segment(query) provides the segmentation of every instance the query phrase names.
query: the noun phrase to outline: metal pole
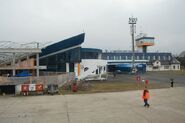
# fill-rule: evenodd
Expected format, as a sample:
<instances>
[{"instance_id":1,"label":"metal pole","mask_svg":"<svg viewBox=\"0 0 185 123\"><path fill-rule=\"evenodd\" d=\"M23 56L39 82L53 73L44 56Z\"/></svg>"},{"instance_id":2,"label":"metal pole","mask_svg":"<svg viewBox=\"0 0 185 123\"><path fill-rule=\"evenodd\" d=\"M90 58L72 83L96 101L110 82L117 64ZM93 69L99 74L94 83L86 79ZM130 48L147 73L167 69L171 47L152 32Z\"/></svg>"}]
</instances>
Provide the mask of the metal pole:
<instances>
[{"instance_id":1,"label":"metal pole","mask_svg":"<svg viewBox=\"0 0 185 123\"><path fill-rule=\"evenodd\" d=\"M37 77L39 77L39 53L37 53L36 56L36 60L37 72ZM37 43L37 48L39 48L39 43Z\"/></svg>"},{"instance_id":2,"label":"metal pole","mask_svg":"<svg viewBox=\"0 0 185 123\"><path fill-rule=\"evenodd\" d=\"M37 65L37 77L39 77L39 53L37 53L36 56L36 65L37 63L36 67Z\"/></svg>"},{"instance_id":3,"label":"metal pole","mask_svg":"<svg viewBox=\"0 0 185 123\"><path fill-rule=\"evenodd\" d=\"M13 75L14 77L16 73L15 66L15 53L13 53Z\"/></svg>"},{"instance_id":4,"label":"metal pole","mask_svg":"<svg viewBox=\"0 0 185 123\"><path fill-rule=\"evenodd\" d=\"M134 24L136 24L137 18L135 18L131 17L130 19L129 17L129 24L131 24L130 31L131 29L132 43L132 73L135 73L136 72L135 69L136 71L135 66L135 51L134 40L135 26Z\"/></svg>"},{"instance_id":5,"label":"metal pole","mask_svg":"<svg viewBox=\"0 0 185 123\"><path fill-rule=\"evenodd\" d=\"M134 24L132 24L132 69L135 70L135 53L134 40Z\"/></svg>"}]
</instances>

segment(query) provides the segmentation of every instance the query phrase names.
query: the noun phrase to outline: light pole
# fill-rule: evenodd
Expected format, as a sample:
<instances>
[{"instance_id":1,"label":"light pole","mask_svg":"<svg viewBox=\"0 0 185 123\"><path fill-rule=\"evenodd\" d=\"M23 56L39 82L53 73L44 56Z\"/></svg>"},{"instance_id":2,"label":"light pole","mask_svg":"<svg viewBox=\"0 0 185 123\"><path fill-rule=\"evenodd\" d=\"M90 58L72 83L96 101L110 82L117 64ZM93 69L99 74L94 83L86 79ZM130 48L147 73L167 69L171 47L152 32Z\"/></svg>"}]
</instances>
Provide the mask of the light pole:
<instances>
[{"instance_id":1,"label":"light pole","mask_svg":"<svg viewBox=\"0 0 185 123\"><path fill-rule=\"evenodd\" d=\"M37 65L36 69L37 73L36 74L38 78L39 76L39 53L37 53L36 56L36 67ZM37 49L39 49L39 43L37 41Z\"/></svg>"},{"instance_id":2,"label":"light pole","mask_svg":"<svg viewBox=\"0 0 185 123\"><path fill-rule=\"evenodd\" d=\"M130 17L129 20L130 28L132 39L132 73L135 73L136 72L135 65L135 53L134 40L134 33L136 33L136 24L135 26L137 19L138 18Z\"/></svg>"}]
</instances>

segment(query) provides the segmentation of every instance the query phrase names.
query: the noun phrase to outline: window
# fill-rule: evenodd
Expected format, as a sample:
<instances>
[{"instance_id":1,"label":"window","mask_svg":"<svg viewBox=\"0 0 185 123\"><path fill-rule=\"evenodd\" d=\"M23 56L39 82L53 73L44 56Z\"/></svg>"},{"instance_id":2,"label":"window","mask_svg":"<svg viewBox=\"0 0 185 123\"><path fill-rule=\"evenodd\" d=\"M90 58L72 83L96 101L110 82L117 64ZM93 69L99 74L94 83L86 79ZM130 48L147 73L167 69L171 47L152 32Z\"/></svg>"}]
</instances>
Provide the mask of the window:
<instances>
[{"instance_id":1,"label":"window","mask_svg":"<svg viewBox=\"0 0 185 123\"><path fill-rule=\"evenodd\" d=\"M175 69L176 68L174 64L173 69Z\"/></svg>"},{"instance_id":2,"label":"window","mask_svg":"<svg viewBox=\"0 0 185 123\"><path fill-rule=\"evenodd\" d=\"M172 57L168 56L168 60L171 60L171 58Z\"/></svg>"},{"instance_id":3,"label":"window","mask_svg":"<svg viewBox=\"0 0 185 123\"><path fill-rule=\"evenodd\" d=\"M138 60L142 60L142 56L140 55Z\"/></svg>"},{"instance_id":4,"label":"window","mask_svg":"<svg viewBox=\"0 0 185 123\"><path fill-rule=\"evenodd\" d=\"M166 60L166 56L163 56L163 60L165 61Z\"/></svg>"},{"instance_id":5,"label":"window","mask_svg":"<svg viewBox=\"0 0 185 123\"><path fill-rule=\"evenodd\" d=\"M131 60L131 56L127 56L127 59L130 60Z\"/></svg>"},{"instance_id":6,"label":"window","mask_svg":"<svg viewBox=\"0 0 185 123\"><path fill-rule=\"evenodd\" d=\"M150 56L148 56L148 60L150 60Z\"/></svg>"},{"instance_id":7,"label":"window","mask_svg":"<svg viewBox=\"0 0 185 123\"><path fill-rule=\"evenodd\" d=\"M96 69L96 74L100 74L98 72L98 69Z\"/></svg>"},{"instance_id":8,"label":"window","mask_svg":"<svg viewBox=\"0 0 185 123\"><path fill-rule=\"evenodd\" d=\"M165 65L164 68L165 69L169 69L169 65Z\"/></svg>"},{"instance_id":9,"label":"window","mask_svg":"<svg viewBox=\"0 0 185 123\"><path fill-rule=\"evenodd\" d=\"M84 68L84 72L88 70L90 68L86 67Z\"/></svg>"},{"instance_id":10,"label":"window","mask_svg":"<svg viewBox=\"0 0 185 123\"><path fill-rule=\"evenodd\" d=\"M131 56L131 60L133 60L133 56ZM135 61L136 60L136 56L134 56Z\"/></svg>"},{"instance_id":11,"label":"window","mask_svg":"<svg viewBox=\"0 0 185 123\"><path fill-rule=\"evenodd\" d=\"M131 56L131 61L133 58L133 56Z\"/></svg>"},{"instance_id":12,"label":"window","mask_svg":"<svg viewBox=\"0 0 185 123\"><path fill-rule=\"evenodd\" d=\"M84 59L97 59L99 54L95 52L81 52L81 58ZM71 52L71 54L72 54L72 53Z\"/></svg>"},{"instance_id":13,"label":"window","mask_svg":"<svg viewBox=\"0 0 185 123\"><path fill-rule=\"evenodd\" d=\"M137 56L137 60L139 60L139 56Z\"/></svg>"},{"instance_id":14,"label":"window","mask_svg":"<svg viewBox=\"0 0 185 123\"><path fill-rule=\"evenodd\" d=\"M109 60L109 56L107 56L107 60Z\"/></svg>"},{"instance_id":15,"label":"window","mask_svg":"<svg viewBox=\"0 0 185 123\"><path fill-rule=\"evenodd\" d=\"M156 59L154 55L153 58L154 61Z\"/></svg>"},{"instance_id":16,"label":"window","mask_svg":"<svg viewBox=\"0 0 185 123\"><path fill-rule=\"evenodd\" d=\"M119 60L119 56L115 56L115 60Z\"/></svg>"},{"instance_id":17,"label":"window","mask_svg":"<svg viewBox=\"0 0 185 123\"><path fill-rule=\"evenodd\" d=\"M109 59L110 60L114 60L114 56L110 56Z\"/></svg>"},{"instance_id":18,"label":"window","mask_svg":"<svg viewBox=\"0 0 185 123\"><path fill-rule=\"evenodd\" d=\"M99 74L102 73L102 67L99 67Z\"/></svg>"},{"instance_id":19,"label":"window","mask_svg":"<svg viewBox=\"0 0 185 123\"><path fill-rule=\"evenodd\" d=\"M121 60L126 60L126 56L121 56Z\"/></svg>"}]
</instances>

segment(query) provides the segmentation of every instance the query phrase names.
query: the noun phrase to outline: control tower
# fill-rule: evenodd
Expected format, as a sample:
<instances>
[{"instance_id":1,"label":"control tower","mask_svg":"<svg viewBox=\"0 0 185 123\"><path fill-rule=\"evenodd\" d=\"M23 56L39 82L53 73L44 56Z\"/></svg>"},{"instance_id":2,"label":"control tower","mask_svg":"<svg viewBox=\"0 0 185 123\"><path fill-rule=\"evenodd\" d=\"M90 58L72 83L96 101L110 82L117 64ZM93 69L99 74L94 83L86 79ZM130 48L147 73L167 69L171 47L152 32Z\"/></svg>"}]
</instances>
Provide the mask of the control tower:
<instances>
[{"instance_id":1,"label":"control tower","mask_svg":"<svg viewBox=\"0 0 185 123\"><path fill-rule=\"evenodd\" d=\"M136 40L135 38L137 48L140 49L141 48L143 53L147 53L147 47L149 46L153 46L154 44L154 37L149 37L145 34L144 33L140 33L137 37L136 35Z\"/></svg>"}]
</instances>

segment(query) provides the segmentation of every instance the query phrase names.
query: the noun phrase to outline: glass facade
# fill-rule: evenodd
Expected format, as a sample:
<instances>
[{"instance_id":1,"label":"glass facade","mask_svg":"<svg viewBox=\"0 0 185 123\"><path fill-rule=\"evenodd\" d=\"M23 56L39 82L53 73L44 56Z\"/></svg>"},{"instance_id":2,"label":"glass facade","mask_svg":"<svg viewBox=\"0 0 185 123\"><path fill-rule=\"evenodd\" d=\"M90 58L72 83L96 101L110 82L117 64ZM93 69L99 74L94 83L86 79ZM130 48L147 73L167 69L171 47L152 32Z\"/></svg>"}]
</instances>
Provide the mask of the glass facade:
<instances>
[{"instance_id":1,"label":"glass facade","mask_svg":"<svg viewBox=\"0 0 185 123\"><path fill-rule=\"evenodd\" d=\"M84 59L98 59L98 53L94 52L82 52L81 54L81 58Z\"/></svg>"},{"instance_id":2,"label":"glass facade","mask_svg":"<svg viewBox=\"0 0 185 123\"><path fill-rule=\"evenodd\" d=\"M81 59L98 59L100 54L101 52L102 54L102 50L99 49L85 48L78 47L73 49L61 52L62 53L58 52L56 54L47 56L45 57L41 57L40 60L40 65L47 66L47 69L44 71L59 72L66 72L66 63L70 64L69 65L69 72L74 72L74 67L75 63L80 63L81 61Z\"/></svg>"},{"instance_id":3,"label":"glass facade","mask_svg":"<svg viewBox=\"0 0 185 123\"><path fill-rule=\"evenodd\" d=\"M66 63L68 65L67 68L69 67L69 72L74 72L74 64L76 63L80 63L81 61L81 49L83 49L79 46L84 42L85 34L86 33L83 33L76 36L58 42L50 45L42 49L42 53L40 55L40 65L46 66L47 68L43 71L58 72L66 72Z\"/></svg>"},{"instance_id":4,"label":"glass facade","mask_svg":"<svg viewBox=\"0 0 185 123\"><path fill-rule=\"evenodd\" d=\"M66 63L69 63L69 68L70 72L74 72L74 63L79 63L81 62L80 55L80 50L81 48L79 47L71 50L69 50L65 52L60 53L53 55L43 58L40 59L40 65L46 65L47 67L47 71L63 72L66 72Z\"/></svg>"},{"instance_id":5,"label":"glass facade","mask_svg":"<svg viewBox=\"0 0 185 123\"><path fill-rule=\"evenodd\" d=\"M81 48L81 59L98 59L100 54L102 54L102 50L93 48ZM108 58L106 59L110 59L109 58L107 55Z\"/></svg>"}]
</instances>

